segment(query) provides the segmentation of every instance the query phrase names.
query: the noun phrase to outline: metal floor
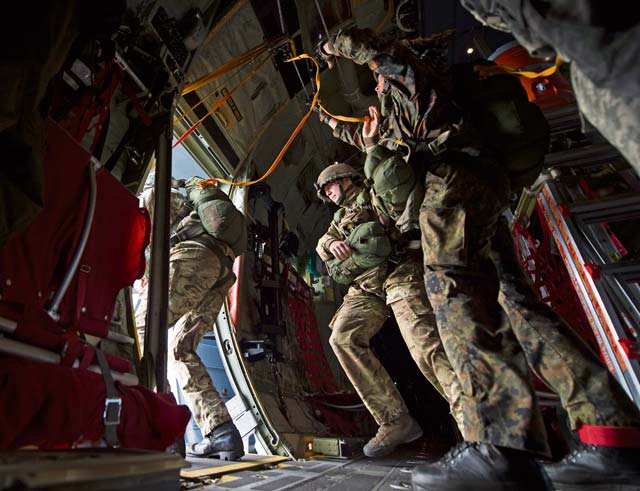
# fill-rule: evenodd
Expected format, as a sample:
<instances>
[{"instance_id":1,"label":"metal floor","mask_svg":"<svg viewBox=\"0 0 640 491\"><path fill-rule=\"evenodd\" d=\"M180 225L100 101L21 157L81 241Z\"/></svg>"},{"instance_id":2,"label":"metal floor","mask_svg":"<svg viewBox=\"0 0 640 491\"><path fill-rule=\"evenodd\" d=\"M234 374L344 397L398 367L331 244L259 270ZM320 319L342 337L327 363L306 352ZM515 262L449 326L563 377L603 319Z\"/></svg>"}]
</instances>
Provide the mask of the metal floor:
<instances>
[{"instance_id":1,"label":"metal floor","mask_svg":"<svg viewBox=\"0 0 640 491\"><path fill-rule=\"evenodd\" d=\"M444 449L425 451L424 446L404 448L385 458L371 459L363 456L347 460L320 457L304 461L285 461L285 458L247 455L240 462L234 463L222 462L209 459L188 459L192 467L182 471L182 491L194 489L212 491L236 490L243 491L280 491L284 490L315 491L359 491L411 489L410 481L412 468L429 460L437 458L443 453Z\"/></svg>"}]
</instances>

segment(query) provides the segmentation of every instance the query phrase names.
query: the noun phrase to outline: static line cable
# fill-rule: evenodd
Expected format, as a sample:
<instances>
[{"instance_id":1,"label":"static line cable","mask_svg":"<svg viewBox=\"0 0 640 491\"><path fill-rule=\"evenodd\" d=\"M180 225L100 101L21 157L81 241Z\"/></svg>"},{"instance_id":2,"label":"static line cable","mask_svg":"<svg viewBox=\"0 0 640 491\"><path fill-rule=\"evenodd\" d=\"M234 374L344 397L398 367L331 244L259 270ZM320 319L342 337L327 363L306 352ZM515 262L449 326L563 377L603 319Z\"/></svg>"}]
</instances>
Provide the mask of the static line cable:
<instances>
[{"instance_id":1,"label":"static line cable","mask_svg":"<svg viewBox=\"0 0 640 491\"><path fill-rule=\"evenodd\" d=\"M233 186L246 187L261 182L269 177L275 170L291 145L312 113L318 105L318 101L320 86L320 67L315 57L307 54L302 54L285 61L292 62L305 59L311 60L314 64L316 69L315 80L317 88L308 111L302 118L281 150L263 176L255 180L240 182L228 180L220 178L212 178L200 181L197 185L204 187L214 185L221 183ZM344 121L367 121L369 118L355 118L331 115L332 117L339 118ZM174 147L183 141L194 128L198 124L208 116L208 115L203 118L174 144ZM221 105L227 99L222 99L211 112ZM235 91L241 84L234 88ZM226 98L230 97L229 93Z\"/></svg>"},{"instance_id":2,"label":"static line cable","mask_svg":"<svg viewBox=\"0 0 640 491\"><path fill-rule=\"evenodd\" d=\"M389 4L388 5L387 11L384 16L378 24L373 30L375 34L379 34L387 23L393 18L395 10L393 0L388 0Z\"/></svg>"},{"instance_id":3,"label":"static line cable","mask_svg":"<svg viewBox=\"0 0 640 491\"><path fill-rule=\"evenodd\" d=\"M340 121L347 122L366 122L370 121L370 117L366 116L361 117L357 117L345 116L335 115L330 112L320 103L318 103L318 107L320 111L324 112L326 114L330 117Z\"/></svg>"},{"instance_id":4,"label":"static line cable","mask_svg":"<svg viewBox=\"0 0 640 491\"><path fill-rule=\"evenodd\" d=\"M217 86L208 93L197 103L193 106L189 107L184 113L174 119L173 122L174 125L180 122L193 112L194 110L205 102L224 86L224 84Z\"/></svg>"},{"instance_id":5,"label":"static line cable","mask_svg":"<svg viewBox=\"0 0 640 491\"><path fill-rule=\"evenodd\" d=\"M239 83L222 98L217 101L216 102L209 111L192 126L173 144L172 148L174 148L181 143L208 117L222 106L246 81L250 79L265 62L271 58L267 56L249 72L243 78Z\"/></svg>"},{"instance_id":6,"label":"static line cable","mask_svg":"<svg viewBox=\"0 0 640 491\"><path fill-rule=\"evenodd\" d=\"M265 42L241 54L225 63L210 73L187 85L183 90L181 95L185 95L198 89L214 81L230 71L236 68L256 59L262 54L270 49L286 40L285 36L280 36L276 38Z\"/></svg>"},{"instance_id":7,"label":"static line cable","mask_svg":"<svg viewBox=\"0 0 640 491\"><path fill-rule=\"evenodd\" d=\"M234 186L246 187L260 182L266 179L277 167L281 161L284 155L293 142L300 131L316 107L318 102L319 90L314 95L311 105L308 111L302 118L285 144L271 165L262 177L255 180L240 182L236 182L219 178L213 178L204 180L199 182L199 186L204 187L217 184L218 182ZM305 59L309 59L315 64L316 70L315 78L318 90L320 86L320 70L318 62L313 56L306 54L302 54L285 61L290 62Z\"/></svg>"}]
</instances>

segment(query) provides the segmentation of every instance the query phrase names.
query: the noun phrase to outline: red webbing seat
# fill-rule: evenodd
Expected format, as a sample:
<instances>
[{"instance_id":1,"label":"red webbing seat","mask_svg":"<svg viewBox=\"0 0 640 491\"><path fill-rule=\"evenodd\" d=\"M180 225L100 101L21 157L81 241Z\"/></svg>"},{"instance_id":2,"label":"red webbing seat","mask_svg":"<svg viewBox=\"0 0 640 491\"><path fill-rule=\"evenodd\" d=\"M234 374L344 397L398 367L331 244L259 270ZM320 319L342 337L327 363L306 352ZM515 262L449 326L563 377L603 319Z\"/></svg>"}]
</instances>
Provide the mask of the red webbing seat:
<instances>
[{"instance_id":1,"label":"red webbing seat","mask_svg":"<svg viewBox=\"0 0 640 491\"><path fill-rule=\"evenodd\" d=\"M122 288L132 285L135 280L143 275L145 268L144 251L149 242L150 224L148 212L139 206L138 199L131 193L104 168L97 173L97 197L95 213L89 238L76 275L60 307L60 324L72 326L79 331L102 337L107 335L116 297Z\"/></svg>"},{"instance_id":2,"label":"red webbing seat","mask_svg":"<svg viewBox=\"0 0 640 491\"><path fill-rule=\"evenodd\" d=\"M0 433L0 450L10 450L29 445L35 445L42 449L68 447L75 443L100 439L103 431L103 413L105 406L105 389L102 376L85 370L73 369L64 366L32 361L7 355L0 357L0 419L2 426ZM118 436L121 446L128 448L140 448L152 450L163 450L183 434L191 414L186 406L177 405L171 394L159 394L140 386L129 387L118 383L117 389L122 400L122 408Z\"/></svg>"},{"instance_id":3,"label":"red webbing seat","mask_svg":"<svg viewBox=\"0 0 640 491\"><path fill-rule=\"evenodd\" d=\"M42 309L46 307L68 267L78 242L87 208L88 188L87 163L90 156L72 140L53 122L49 121L48 128L47 153L44 166L45 182L43 209L23 232L10 239L0 250L0 291L2 301Z\"/></svg>"},{"instance_id":4,"label":"red webbing seat","mask_svg":"<svg viewBox=\"0 0 640 491\"><path fill-rule=\"evenodd\" d=\"M46 312L69 267L80 240L88 208L90 192L89 167L90 155L68 134L53 121L49 121L48 128L43 209L27 228L0 247L0 325L11 339L58 354L62 364L35 362L0 353L0 389L3 395L0 404L0 449L13 449L25 445L36 445L48 447L70 446L79 439L94 440L101 436L104 428L105 388L103 377L84 369L94 361L95 350L80 339L83 333L106 337L118 292L144 273L144 250L149 240L149 215L139 207L137 198L127 190L106 170L98 170L95 213L88 240L77 269L59 307L57 321ZM189 410L184 406L178 406L172 396L155 393L147 389L116 384L122 400L122 415L118 431L121 446L132 448L163 449L183 433L189 418ZM130 361L116 356L106 355L107 363L113 370L127 373L130 369ZM80 368L70 368L75 362Z\"/></svg>"}]
</instances>

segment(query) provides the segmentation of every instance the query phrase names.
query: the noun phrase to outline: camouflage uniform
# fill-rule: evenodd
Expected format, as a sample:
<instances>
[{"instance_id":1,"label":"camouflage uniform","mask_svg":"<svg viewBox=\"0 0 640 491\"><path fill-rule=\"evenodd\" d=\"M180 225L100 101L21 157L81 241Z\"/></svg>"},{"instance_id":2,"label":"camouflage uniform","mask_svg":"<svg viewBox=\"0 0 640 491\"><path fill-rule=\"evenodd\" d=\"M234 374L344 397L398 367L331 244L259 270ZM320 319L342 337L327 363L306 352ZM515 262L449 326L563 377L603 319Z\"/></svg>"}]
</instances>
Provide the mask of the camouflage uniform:
<instances>
[{"instance_id":1,"label":"camouflage uniform","mask_svg":"<svg viewBox=\"0 0 640 491\"><path fill-rule=\"evenodd\" d=\"M383 286L387 304L391 309L398 325L401 334L413 359L422 373L450 404L450 411L461 431L464 427L460 383L448 359L438 332L435 316L425 290L421 254L411 253L404 257L387 278Z\"/></svg>"},{"instance_id":2,"label":"camouflage uniform","mask_svg":"<svg viewBox=\"0 0 640 491\"><path fill-rule=\"evenodd\" d=\"M533 372L560 396L562 404L568 414L571 426L575 429L582 425L623 426L640 426L638 410L612 375L584 342L559 317L550 307L540 301L522 274L513 246L512 238L505 219L501 219L493 244L491 256L497 268L500 281L499 302L506 313L516 337L523 348L529 365Z\"/></svg>"},{"instance_id":3,"label":"camouflage uniform","mask_svg":"<svg viewBox=\"0 0 640 491\"><path fill-rule=\"evenodd\" d=\"M426 192L420 215L427 287L445 349L462 385L465 428L463 434L467 440L486 441L499 445L545 452L544 434L520 349L508 327L500 327L501 309L497 306L498 294L502 310L506 314L534 372L560 394L574 426L581 424L622 425L635 424L637 412L615 381L548 308L534 298L522 294L520 273L504 267L508 263L504 250L491 254L490 245L500 211L506 206L509 189L508 180L491 160L469 156L461 152L448 151L444 160L429 166L425 182ZM410 90L418 84L410 79L403 90L395 91L395 104L406 106L397 118L403 120L419 110L414 101L419 97ZM397 58L393 65L404 78L395 77L396 86L418 71L410 69L412 61L403 64ZM379 63L385 58L382 54L364 50L358 57L361 63L373 54ZM352 131L342 128L341 133L345 141L360 146ZM490 255L497 264L503 277L498 278ZM553 326L563 326L557 332L546 322L554 318ZM337 45L348 44L348 36L344 37ZM425 139L424 130L419 137Z\"/></svg>"},{"instance_id":4,"label":"camouflage uniform","mask_svg":"<svg viewBox=\"0 0 640 491\"><path fill-rule=\"evenodd\" d=\"M195 419L204 435L231 418L222 400L216 390L207 369L195 351L206 333L210 332L228 291L236 279L231 269L232 262L221 247L215 250L193 241L182 241L170 250L169 297L168 326L174 325L174 334L169 347L170 356L169 360L187 403L193 413Z\"/></svg>"},{"instance_id":5,"label":"camouflage uniform","mask_svg":"<svg viewBox=\"0 0 640 491\"><path fill-rule=\"evenodd\" d=\"M434 310L438 329L444 348L461 386L461 402L464 424L461 430L465 439L548 454L545 431L526 367L526 361L513 333L500 327L497 274L489 257L490 240L494 232L498 215L507 202L508 181L500 172L490 173L492 162L448 152L448 161L430 165L425 180L425 197L420 212L427 295ZM438 77L429 78L433 73L403 54L399 48L385 51L372 45L370 40L347 33L337 36L333 47L340 55L352 58L357 63L368 63L371 68L384 76L391 86L392 110L389 118L397 121L387 123L380 134L388 138L389 128L399 128L407 138L423 141L429 140L429 132L457 122Z\"/></svg>"},{"instance_id":6,"label":"camouflage uniform","mask_svg":"<svg viewBox=\"0 0 640 491\"><path fill-rule=\"evenodd\" d=\"M389 423L404 414L408 414L408 410L400 394L384 368L370 348L370 340L383 326L389 314L389 310L384 301L383 284L387 274L387 264L383 263L364 272L355 279L330 323L332 333L329 341L342 367L367 408L379 425ZM320 257L326 261L334 256L329 249L331 242L346 239L354 225L377 220L365 190L354 190L336 213L327 232L320 238L316 249Z\"/></svg>"},{"instance_id":7,"label":"camouflage uniform","mask_svg":"<svg viewBox=\"0 0 640 491\"><path fill-rule=\"evenodd\" d=\"M174 335L169 344L169 363L176 377L188 405L203 434L207 436L215 427L232 420L212 381L207 369L195 351L206 333L210 332L228 291L236 279L231 269L233 254L229 247L207 235L204 241L188 240L182 241L173 246L170 251L168 325L174 327ZM185 198L176 191L172 191L170 216L171 224L175 221ZM136 314L139 336L146 320L146 286L142 295L144 302ZM144 206L153 211L153 190L147 190L141 198Z\"/></svg>"},{"instance_id":8,"label":"camouflage uniform","mask_svg":"<svg viewBox=\"0 0 640 491\"><path fill-rule=\"evenodd\" d=\"M556 53L571 62L571 79L579 107L588 120L615 146L636 170L640 173L640 68L637 62L640 27L637 16L629 15L614 17L601 14L611 6L599 6L598 2L558 1L544 2L544 10L530 0L515 2L500 0L462 0L462 5L480 21L494 28L509 32L534 56L550 56Z\"/></svg>"},{"instance_id":9,"label":"camouflage uniform","mask_svg":"<svg viewBox=\"0 0 640 491\"><path fill-rule=\"evenodd\" d=\"M139 344L142 352L144 345L144 335L145 329L148 298L148 291L147 284L149 280L150 250L150 246L145 253L147 266L143 278L143 286L139 294L139 303L140 307L136 310L135 318ZM152 223L155 200L153 185L156 173L152 170L145 184L143 192L139 197L140 205L148 210L150 217ZM170 224L175 223L177 216L183 205L185 198L177 189L172 188L170 196Z\"/></svg>"},{"instance_id":10,"label":"camouflage uniform","mask_svg":"<svg viewBox=\"0 0 640 491\"><path fill-rule=\"evenodd\" d=\"M330 324L332 331L330 343L343 368L369 411L379 425L391 422L408 411L398 391L386 371L370 348L370 340L382 327L388 316L393 312L401 334L414 360L423 374L452 405L452 411L457 420L461 416L458 407L459 392L457 380L448 362L436 329L434 316L424 290L419 255L408 255L396 266L386 263L368 270L354 280ZM333 257L328 247L333 240L345 240L354 224L379 219L371 205L368 191L361 190L349 198L337 213L327 233L319 240L317 250L322 260Z\"/></svg>"}]
</instances>

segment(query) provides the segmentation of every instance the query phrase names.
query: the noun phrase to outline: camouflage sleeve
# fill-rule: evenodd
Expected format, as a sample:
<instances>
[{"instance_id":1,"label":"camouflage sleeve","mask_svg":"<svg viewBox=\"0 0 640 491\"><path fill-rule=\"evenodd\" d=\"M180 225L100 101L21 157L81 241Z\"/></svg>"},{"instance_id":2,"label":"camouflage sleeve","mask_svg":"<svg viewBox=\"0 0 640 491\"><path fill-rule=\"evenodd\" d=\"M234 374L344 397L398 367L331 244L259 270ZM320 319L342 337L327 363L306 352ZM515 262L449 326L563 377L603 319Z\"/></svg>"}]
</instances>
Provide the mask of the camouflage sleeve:
<instances>
[{"instance_id":1,"label":"camouflage sleeve","mask_svg":"<svg viewBox=\"0 0 640 491\"><path fill-rule=\"evenodd\" d=\"M347 123L339 122L333 131L333 136L357 148L364 153L365 150L365 146L362 135L362 123Z\"/></svg>"},{"instance_id":2,"label":"camouflage sleeve","mask_svg":"<svg viewBox=\"0 0 640 491\"><path fill-rule=\"evenodd\" d=\"M345 31L339 31L333 42L333 50L338 55L352 60L358 64L364 64L370 62L378 53L378 48L375 37L371 31L356 28L352 28Z\"/></svg>"},{"instance_id":3,"label":"camouflage sleeve","mask_svg":"<svg viewBox=\"0 0 640 491\"><path fill-rule=\"evenodd\" d=\"M316 251L321 259L325 261L334 257L329 248L331 243L337 240L342 240L342 237L334 223L332 222L329 227L327 231L319 240L316 249Z\"/></svg>"},{"instance_id":4,"label":"camouflage sleeve","mask_svg":"<svg viewBox=\"0 0 640 491\"><path fill-rule=\"evenodd\" d=\"M417 61L408 53L407 49L397 44L381 43L370 30L353 28L343 32L339 32L333 42L333 48L337 55L353 60L357 64L368 64L371 70L376 72L383 76L388 83L401 93L408 99L413 99L417 94L417 86L416 73L418 69L416 65Z\"/></svg>"}]
</instances>

